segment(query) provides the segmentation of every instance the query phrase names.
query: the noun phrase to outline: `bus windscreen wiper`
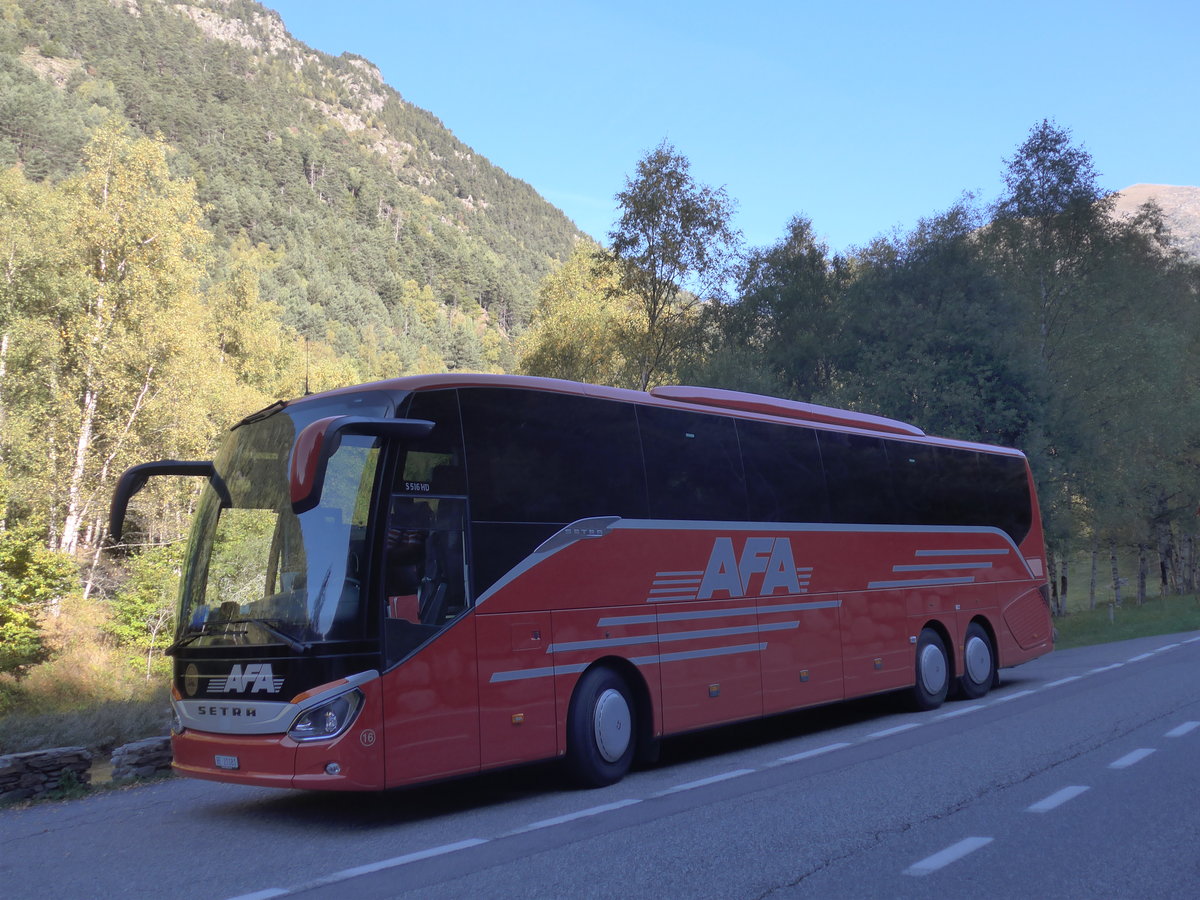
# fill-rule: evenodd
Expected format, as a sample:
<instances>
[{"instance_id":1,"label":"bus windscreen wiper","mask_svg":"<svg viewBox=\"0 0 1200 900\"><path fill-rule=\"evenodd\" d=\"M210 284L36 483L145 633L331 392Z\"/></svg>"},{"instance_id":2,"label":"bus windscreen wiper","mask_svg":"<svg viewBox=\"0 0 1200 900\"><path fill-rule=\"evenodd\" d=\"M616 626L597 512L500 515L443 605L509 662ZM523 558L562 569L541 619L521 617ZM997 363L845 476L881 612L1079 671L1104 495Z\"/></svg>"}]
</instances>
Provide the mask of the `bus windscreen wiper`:
<instances>
[{"instance_id":1,"label":"bus windscreen wiper","mask_svg":"<svg viewBox=\"0 0 1200 900\"><path fill-rule=\"evenodd\" d=\"M197 631L186 635L165 650L164 654L170 656L183 647L204 636L210 636L217 633L225 626L247 624L257 625L282 642L295 652L306 652L311 645L297 640L266 620L257 618L240 618L207 622Z\"/></svg>"}]
</instances>

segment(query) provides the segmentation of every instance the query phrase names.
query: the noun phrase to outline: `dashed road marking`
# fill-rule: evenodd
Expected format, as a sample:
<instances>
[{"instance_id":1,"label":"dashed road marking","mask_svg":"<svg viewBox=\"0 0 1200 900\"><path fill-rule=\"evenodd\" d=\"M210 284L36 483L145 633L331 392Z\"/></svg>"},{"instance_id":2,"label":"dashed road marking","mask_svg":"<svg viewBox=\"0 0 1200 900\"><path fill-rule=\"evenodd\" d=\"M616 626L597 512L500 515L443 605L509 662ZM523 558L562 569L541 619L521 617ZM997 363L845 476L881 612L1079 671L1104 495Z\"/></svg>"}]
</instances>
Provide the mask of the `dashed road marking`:
<instances>
[{"instance_id":1,"label":"dashed road marking","mask_svg":"<svg viewBox=\"0 0 1200 900\"><path fill-rule=\"evenodd\" d=\"M832 744L826 745L822 747L780 758L774 761L773 765L791 763L799 761L851 746L850 742L840 742Z\"/></svg>"},{"instance_id":2,"label":"dashed road marking","mask_svg":"<svg viewBox=\"0 0 1200 900\"><path fill-rule=\"evenodd\" d=\"M631 798L570 813L532 823L508 833L514 835L549 827L627 807L642 802L641 799Z\"/></svg>"},{"instance_id":3,"label":"dashed road marking","mask_svg":"<svg viewBox=\"0 0 1200 900\"><path fill-rule=\"evenodd\" d=\"M1164 737L1174 738L1181 737L1200 727L1200 722L1190 721L1180 725L1166 733Z\"/></svg>"},{"instance_id":4,"label":"dashed road marking","mask_svg":"<svg viewBox=\"0 0 1200 900\"><path fill-rule=\"evenodd\" d=\"M1051 688L1079 680L1084 676L1080 675L1074 675L1051 682L1043 686L1046 688Z\"/></svg>"},{"instance_id":5,"label":"dashed road marking","mask_svg":"<svg viewBox=\"0 0 1200 900\"><path fill-rule=\"evenodd\" d=\"M1127 768L1146 758L1155 752L1155 749L1149 748L1141 748L1131 752L1109 764L1109 768L1114 769L1120 769Z\"/></svg>"},{"instance_id":6,"label":"dashed road marking","mask_svg":"<svg viewBox=\"0 0 1200 900\"><path fill-rule=\"evenodd\" d=\"M912 722L868 734L864 739L872 739L885 737L900 733L919 727L923 723L917 722Z\"/></svg>"},{"instance_id":7,"label":"dashed road marking","mask_svg":"<svg viewBox=\"0 0 1200 900\"><path fill-rule=\"evenodd\" d=\"M1003 703L1036 693L1036 691L1032 689L1028 689L996 698L990 701L993 704Z\"/></svg>"},{"instance_id":8,"label":"dashed road marking","mask_svg":"<svg viewBox=\"0 0 1200 900\"><path fill-rule=\"evenodd\" d=\"M986 704L977 704L971 706L959 707L948 712L940 714L936 718L940 720L957 717L984 708Z\"/></svg>"},{"instance_id":9,"label":"dashed road marking","mask_svg":"<svg viewBox=\"0 0 1200 900\"><path fill-rule=\"evenodd\" d=\"M905 870L904 874L915 876L922 876L930 874L980 849L993 841L992 837L969 837L953 845L914 864Z\"/></svg>"},{"instance_id":10,"label":"dashed road marking","mask_svg":"<svg viewBox=\"0 0 1200 900\"><path fill-rule=\"evenodd\" d=\"M677 793L702 787L712 784L754 773L756 769L738 769L695 781L678 785L651 795L653 797L662 797Z\"/></svg>"},{"instance_id":11,"label":"dashed road marking","mask_svg":"<svg viewBox=\"0 0 1200 900\"><path fill-rule=\"evenodd\" d=\"M1089 790L1089 786L1069 786L1058 791L1028 807L1025 811L1036 813L1045 813L1050 811Z\"/></svg>"}]
</instances>

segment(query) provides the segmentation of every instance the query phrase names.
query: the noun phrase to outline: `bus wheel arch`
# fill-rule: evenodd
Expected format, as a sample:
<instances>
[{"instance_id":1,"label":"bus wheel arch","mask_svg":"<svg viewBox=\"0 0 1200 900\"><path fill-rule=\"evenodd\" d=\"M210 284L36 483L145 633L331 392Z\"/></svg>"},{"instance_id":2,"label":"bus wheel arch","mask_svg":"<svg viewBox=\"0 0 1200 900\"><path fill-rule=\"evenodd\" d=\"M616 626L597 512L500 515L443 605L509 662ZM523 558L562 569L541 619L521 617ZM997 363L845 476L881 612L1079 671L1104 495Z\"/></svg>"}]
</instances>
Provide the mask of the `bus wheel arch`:
<instances>
[{"instance_id":1,"label":"bus wheel arch","mask_svg":"<svg viewBox=\"0 0 1200 900\"><path fill-rule=\"evenodd\" d=\"M998 665L995 636L985 620L975 619L968 625L963 642L963 674L958 680L958 688L962 696L968 699L980 699L998 682Z\"/></svg>"},{"instance_id":2,"label":"bus wheel arch","mask_svg":"<svg viewBox=\"0 0 1200 900\"><path fill-rule=\"evenodd\" d=\"M930 622L923 627L917 640L914 667L915 682L911 692L912 703L918 710L932 710L942 705L948 695L953 679L954 664L944 630L935 622Z\"/></svg>"},{"instance_id":3,"label":"bus wheel arch","mask_svg":"<svg viewBox=\"0 0 1200 900\"><path fill-rule=\"evenodd\" d=\"M573 691L568 711L566 735L566 764L574 781L584 787L601 787L617 782L629 771L643 738L643 721L649 700L640 677L633 677L619 661L604 660L594 664L582 673Z\"/></svg>"}]
</instances>

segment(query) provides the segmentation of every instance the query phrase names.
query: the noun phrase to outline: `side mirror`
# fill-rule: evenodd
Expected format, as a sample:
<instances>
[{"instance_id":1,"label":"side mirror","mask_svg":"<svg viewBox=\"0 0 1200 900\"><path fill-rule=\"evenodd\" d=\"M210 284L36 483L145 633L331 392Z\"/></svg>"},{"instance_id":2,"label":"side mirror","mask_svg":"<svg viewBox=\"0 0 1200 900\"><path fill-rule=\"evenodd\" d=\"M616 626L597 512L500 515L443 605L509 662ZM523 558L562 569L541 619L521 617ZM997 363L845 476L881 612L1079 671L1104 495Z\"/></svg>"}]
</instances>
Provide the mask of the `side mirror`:
<instances>
[{"instance_id":1,"label":"side mirror","mask_svg":"<svg viewBox=\"0 0 1200 900\"><path fill-rule=\"evenodd\" d=\"M348 416L336 416L316 420L301 430L295 441L289 467L289 491L293 511L298 514L314 508L319 503L329 461L340 445L343 435L359 435L380 438L414 439L426 437L434 427L434 422L426 420L378 418Z\"/></svg>"},{"instance_id":2,"label":"side mirror","mask_svg":"<svg viewBox=\"0 0 1200 900\"><path fill-rule=\"evenodd\" d=\"M163 460L133 466L125 471L120 477L114 490L110 511L108 532L111 543L116 544L120 541L129 500L143 488L150 477L161 475L211 477L216 473L212 461L189 461Z\"/></svg>"}]
</instances>

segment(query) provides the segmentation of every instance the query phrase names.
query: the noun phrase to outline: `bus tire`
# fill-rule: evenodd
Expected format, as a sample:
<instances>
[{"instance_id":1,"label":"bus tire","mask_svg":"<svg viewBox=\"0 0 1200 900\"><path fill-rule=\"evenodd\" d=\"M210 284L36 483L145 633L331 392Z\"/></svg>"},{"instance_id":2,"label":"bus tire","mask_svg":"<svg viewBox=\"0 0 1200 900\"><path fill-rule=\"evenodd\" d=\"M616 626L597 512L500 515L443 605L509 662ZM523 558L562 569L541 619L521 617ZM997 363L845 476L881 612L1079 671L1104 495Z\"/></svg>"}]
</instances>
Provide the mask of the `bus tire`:
<instances>
[{"instance_id":1,"label":"bus tire","mask_svg":"<svg viewBox=\"0 0 1200 900\"><path fill-rule=\"evenodd\" d=\"M963 697L969 699L978 699L986 695L995 683L997 671L994 650L985 629L979 623L973 622L968 626L964 642L964 674L959 680L960 691Z\"/></svg>"},{"instance_id":2,"label":"bus tire","mask_svg":"<svg viewBox=\"0 0 1200 900\"><path fill-rule=\"evenodd\" d=\"M601 666L586 671L577 684L569 707L567 729L567 766L575 782L584 787L601 787L617 782L629 771L636 749L636 711L631 691L623 678L611 669Z\"/></svg>"},{"instance_id":3,"label":"bus tire","mask_svg":"<svg viewBox=\"0 0 1200 900\"><path fill-rule=\"evenodd\" d=\"M915 665L915 682L911 695L913 705L920 710L932 710L942 705L948 694L951 680L948 655L943 640L936 630L924 627L919 637L916 648Z\"/></svg>"}]
</instances>

